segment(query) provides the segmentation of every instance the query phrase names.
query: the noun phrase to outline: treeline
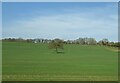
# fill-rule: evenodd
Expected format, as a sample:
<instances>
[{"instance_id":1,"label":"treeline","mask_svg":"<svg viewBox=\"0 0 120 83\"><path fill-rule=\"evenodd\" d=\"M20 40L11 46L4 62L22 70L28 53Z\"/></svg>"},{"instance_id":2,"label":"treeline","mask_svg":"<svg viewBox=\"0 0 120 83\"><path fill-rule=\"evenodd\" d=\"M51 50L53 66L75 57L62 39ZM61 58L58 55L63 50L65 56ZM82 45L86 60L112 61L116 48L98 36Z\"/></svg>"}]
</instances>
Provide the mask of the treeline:
<instances>
[{"instance_id":1,"label":"treeline","mask_svg":"<svg viewBox=\"0 0 120 83\"><path fill-rule=\"evenodd\" d=\"M64 44L74 44L87 45L102 45L116 47L120 47L120 42L111 42L107 39L105 38L99 41L95 41L97 40L94 38L89 38L85 37L87 38L81 38L74 40L65 40L67 41L63 40L62 40ZM2 40L2 41L6 41L17 42L26 42L31 43L29 42L34 43L49 43L53 40L51 39L44 39L40 38L34 39L30 39L16 38L5 38L3 39Z\"/></svg>"}]
</instances>

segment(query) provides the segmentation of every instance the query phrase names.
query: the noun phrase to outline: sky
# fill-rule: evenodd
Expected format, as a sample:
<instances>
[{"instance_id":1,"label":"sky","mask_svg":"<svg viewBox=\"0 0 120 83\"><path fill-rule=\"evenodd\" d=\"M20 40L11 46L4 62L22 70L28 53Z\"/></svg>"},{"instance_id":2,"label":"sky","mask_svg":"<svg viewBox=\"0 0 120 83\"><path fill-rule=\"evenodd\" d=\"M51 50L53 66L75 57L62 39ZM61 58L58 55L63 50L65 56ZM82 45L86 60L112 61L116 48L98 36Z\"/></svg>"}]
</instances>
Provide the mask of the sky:
<instances>
[{"instance_id":1,"label":"sky","mask_svg":"<svg viewBox=\"0 0 120 83\"><path fill-rule=\"evenodd\" d=\"M2 0L2 2L119 2L119 0Z\"/></svg>"},{"instance_id":2,"label":"sky","mask_svg":"<svg viewBox=\"0 0 120 83\"><path fill-rule=\"evenodd\" d=\"M0 13L0 34L0 39L2 39L2 13ZM2 3L0 1L0 12L2 11Z\"/></svg>"},{"instance_id":3,"label":"sky","mask_svg":"<svg viewBox=\"0 0 120 83\"><path fill-rule=\"evenodd\" d=\"M2 27L3 25L2 32L2 37L5 38L10 38L8 37L15 38L20 38L18 37L25 38L44 38L51 39L58 38L66 40L71 39L69 40L77 39L83 37L91 37L97 39L95 40L100 40L104 38L110 39L108 40L111 41L118 41L118 3L116 2L3 2L2 5Z\"/></svg>"}]
</instances>

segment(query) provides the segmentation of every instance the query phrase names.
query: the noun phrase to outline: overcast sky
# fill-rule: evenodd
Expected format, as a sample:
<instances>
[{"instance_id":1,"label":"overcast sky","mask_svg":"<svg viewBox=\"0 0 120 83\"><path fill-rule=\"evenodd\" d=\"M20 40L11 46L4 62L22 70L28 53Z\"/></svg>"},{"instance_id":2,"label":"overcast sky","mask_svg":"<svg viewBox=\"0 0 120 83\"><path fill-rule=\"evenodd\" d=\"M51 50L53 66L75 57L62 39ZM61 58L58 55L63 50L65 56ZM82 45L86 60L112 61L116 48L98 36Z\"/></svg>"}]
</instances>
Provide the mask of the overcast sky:
<instances>
[{"instance_id":1,"label":"overcast sky","mask_svg":"<svg viewBox=\"0 0 120 83\"><path fill-rule=\"evenodd\" d=\"M103 38L107 38L111 41L117 41L118 39L118 3L116 2L105 2L101 3L89 2L91 3L85 2L86 3L80 2L74 2L76 3L70 2L60 2L62 3L54 2L47 3L39 2L38 3L32 2L22 2L24 3L13 2L7 3L9 2L5 2L2 4L3 6L2 12L3 16L2 20L3 24L3 38L13 37L32 38L49 38L47 39L59 38L67 40L68 39L76 39L80 37L92 37L97 39L98 40L102 39Z\"/></svg>"}]
</instances>

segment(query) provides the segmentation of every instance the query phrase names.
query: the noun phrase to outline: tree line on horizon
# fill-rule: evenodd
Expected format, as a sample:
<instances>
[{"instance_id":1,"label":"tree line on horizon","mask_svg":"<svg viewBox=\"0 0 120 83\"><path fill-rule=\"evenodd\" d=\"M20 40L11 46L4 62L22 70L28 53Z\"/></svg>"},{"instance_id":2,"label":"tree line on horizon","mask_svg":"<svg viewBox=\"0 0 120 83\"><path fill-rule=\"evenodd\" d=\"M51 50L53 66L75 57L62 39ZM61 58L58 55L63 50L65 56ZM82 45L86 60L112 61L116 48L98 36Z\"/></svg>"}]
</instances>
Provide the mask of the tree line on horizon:
<instances>
[{"instance_id":1,"label":"tree line on horizon","mask_svg":"<svg viewBox=\"0 0 120 83\"><path fill-rule=\"evenodd\" d=\"M120 47L120 42L111 42L106 38L103 39L99 41L95 41L97 40L94 38L90 38L84 37L86 38L79 38L75 40L66 40L66 41L62 39L57 38L55 39L45 39L41 38L31 39L15 38L6 38L2 39L2 41L6 41L17 42L26 42L31 43L29 42L38 43L50 43L54 41L55 40L63 41L61 42L64 44L74 44L87 45L102 45L116 47Z\"/></svg>"}]
</instances>

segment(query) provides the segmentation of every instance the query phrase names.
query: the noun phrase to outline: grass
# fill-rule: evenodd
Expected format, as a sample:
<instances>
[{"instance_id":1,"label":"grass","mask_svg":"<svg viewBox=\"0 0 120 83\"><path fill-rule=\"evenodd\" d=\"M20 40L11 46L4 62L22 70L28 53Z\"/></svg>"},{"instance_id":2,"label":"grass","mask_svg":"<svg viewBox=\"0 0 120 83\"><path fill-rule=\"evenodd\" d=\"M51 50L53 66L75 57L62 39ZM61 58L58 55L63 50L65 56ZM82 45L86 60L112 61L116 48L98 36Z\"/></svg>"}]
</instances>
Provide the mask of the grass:
<instances>
[{"instance_id":1,"label":"grass","mask_svg":"<svg viewBox=\"0 0 120 83\"><path fill-rule=\"evenodd\" d=\"M111 48L113 49L103 46L99 46L75 45L65 45L64 48L64 53L60 53L58 54L52 49L48 49L47 44L36 44L32 43L12 42L3 42L3 54L2 58L3 62L3 78L1 78L5 81L11 80L14 81L24 80L39 81L61 81L73 80L78 81L76 80L87 81L114 81L118 80L118 52L112 50L115 48Z\"/></svg>"}]
</instances>

